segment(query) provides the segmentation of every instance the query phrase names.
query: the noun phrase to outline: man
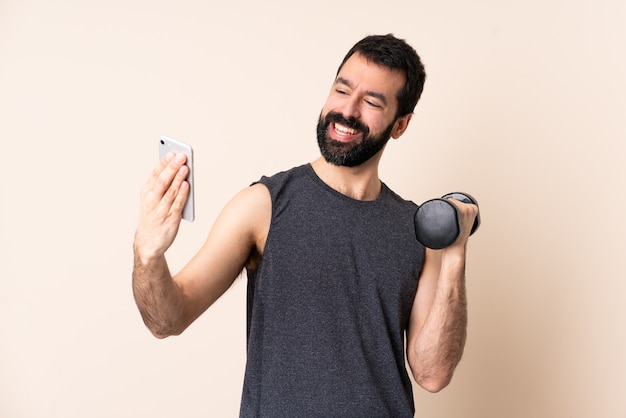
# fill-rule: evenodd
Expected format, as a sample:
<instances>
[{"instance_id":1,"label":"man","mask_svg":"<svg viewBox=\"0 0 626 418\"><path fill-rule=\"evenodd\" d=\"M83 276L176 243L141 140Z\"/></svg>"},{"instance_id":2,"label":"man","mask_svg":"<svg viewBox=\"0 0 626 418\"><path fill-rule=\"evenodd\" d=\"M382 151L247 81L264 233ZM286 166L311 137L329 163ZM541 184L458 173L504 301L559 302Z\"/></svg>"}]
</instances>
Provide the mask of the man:
<instances>
[{"instance_id":1,"label":"man","mask_svg":"<svg viewBox=\"0 0 626 418\"><path fill-rule=\"evenodd\" d=\"M466 301L464 271L467 239L478 207L455 201L462 218L463 230L457 242L440 251L425 249L415 238L413 216L418 206L395 195L378 177L378 164L389 138L397 139L406 131L426 77L418 54L402 40L388 35L366 37L355 45L344 58L320 116L317 131L321 157L311 163L265 178L239 192L223 209L201 249L175 277L170 274L164 254L176 236L189 187L185 180L184 156L169 154L157 165L142 191L140 215L134 243L135 260L133 286L136 302L147 326L157 338L180 334L229 288L244 267L248 274L248 353L240 416L414 416L412 387L405 365L405 353L415 382L433 393L447 386L461 357L466 339Z\"/></svg>"}]
</instances>

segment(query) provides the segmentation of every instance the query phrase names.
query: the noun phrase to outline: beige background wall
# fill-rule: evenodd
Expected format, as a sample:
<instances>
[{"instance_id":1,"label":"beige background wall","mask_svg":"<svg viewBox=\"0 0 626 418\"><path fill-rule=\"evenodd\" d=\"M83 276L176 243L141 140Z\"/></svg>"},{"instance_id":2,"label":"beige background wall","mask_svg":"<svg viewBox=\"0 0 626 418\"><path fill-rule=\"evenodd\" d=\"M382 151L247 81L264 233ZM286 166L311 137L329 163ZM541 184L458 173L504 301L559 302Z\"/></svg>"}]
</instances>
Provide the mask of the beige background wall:
<instances>
[{"instance_id":1,"label":"beige background wall","mask_svg":"<svg viewBox=\"0 0 626 418\"><path fill-rule=\"evenodd\" d=\"M392 32L413 44L425 61L430 79L407 134L388 146L381 171L384 181L407 198L420 202L456 189L472 192L481 202L483 225L470 243L468 273L470 324L466 353L451 386L435 396L416 389L418 417L521 418L626 418L626 314L623 260L626 255L625 197L626 5L622 0L433 1L238 1L228 2L120 0L98 1L0 0L0 258L0 417L196 417L237 415L244 363L245 339L245 279L240 279L224 297L182 336L161 341L153 338L143 326L130 292L131 246L140 188L157 158L156 138L164 133L192 143L196 150L197 222L183 225L169 256L172 270L178 270L201 244L219 210L230 196L257 178L316 158L314 126L340 60L354 42L367 34Z\"/></svg>"}]
</instances>

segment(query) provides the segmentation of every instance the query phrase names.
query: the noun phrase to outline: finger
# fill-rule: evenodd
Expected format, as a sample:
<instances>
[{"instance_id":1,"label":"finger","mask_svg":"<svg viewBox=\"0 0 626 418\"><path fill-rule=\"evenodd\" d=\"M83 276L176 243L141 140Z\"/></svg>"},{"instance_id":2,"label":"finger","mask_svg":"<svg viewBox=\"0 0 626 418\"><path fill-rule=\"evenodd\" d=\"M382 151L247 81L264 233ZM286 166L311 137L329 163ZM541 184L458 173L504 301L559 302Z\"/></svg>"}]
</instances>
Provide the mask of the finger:
<instances>
[{"instance_id":1,"label":"finger","mask_svg":"<svg viewBox=\"0 0 626 418\"><path fill-rule=\"evenodd\" d=\"M469 236L471 232L473 225L478 213L478 207L476 204L459 200L452 197L445 198L450 202L456 207L460 222L462 231L459 235L459 239L464 236Z\"/></svg>"},{"instance_id":2,"label":"finger","mask_svg":"<svg viewBox=\"0 0 626 418\"><path fill-rule=\"evenodd\" d=\"M172 152L167 154L160 162L158 166L155 169L155 177L152 186L154 193L160 198L165 194L175 180L180 168L185 165L186 157L184 154L176 154Z\"/></svg>"},{"instance_id":3,"label":"finger","mask_svg":"<svg viewBox=\"0 0 626 418\"><path fill-rule=\"evenodd\" d=\"M179 220L182 218L184 207L189 195L190 187L189 183L187 181L183 181L180 185L176 194L174 200L171 205L171 209L170 214Z\"/></svg>"},{"instance_id":4,"label":"finger","mask_svg":"<svg viewBox=\"0 0 626 418\"><path fill-rule=\"evenodd\" d=\"M178 196L181 191L181 186L186 182L186 178L188 174L188 170L187 166L183 165L178 170L174 176L168 188L165 192L161 200L167 207L167 211L169 212L170 208L174 203Z\"/></svg>"},{"instance_id":5,"label":"finger","mask_svg":"<svg viewBox=\"0 0 626 418\"><path fill-rule=\"evenodd\" d=\"M170 207L176 196L177 191L187 174L187 168L183 165L186 160L184 153L178 155L173 152L168 152L159 162L154 168L142 191L142 211L150 212L158 218L163 219L170 213ZM183 171L179 174L181 167L184 167ZM177 175L180 176L177 181Z\"/></svg>"},{"instance_id":6,"label":"finger","mask_svg":"<svg viewBox=\"0 0 626 418\"><path fill-rule=\"evenodd\" d=\"M158 190L163 186L155 187L159 183L159 179L169 163L173 160L175 156L174 152L168 152L153 168L141 191L142 196L148 197L148 199L156 197L157 201L161 197L162 193ZM160 180L162 182L164 180Z\"/></svg>"},{"instance_id":7,"label":"finger","mask_svg":"<svg viewBox=\"0 0 626 418\"><path fill-rule=\"evenodd\" d=\"M470 213L474 213L474 217L478 211L478 207L476 204L463 202L457 199L451 198L446 199L448 200L454 204L461 213L461 214Z\"/></svg>"},{"instance_id":8,"label":"finger","mask_svg":"<svg viewBox=\"0 0 626 418\"><path fill-rule=\"evenodd\" d=\"M171 151L163 156L159 161L157 165L155 165L151 172L146 185L152 186L157 180L159 176L168 165L175 157L175 153Z\"/></svg>"},{"instance_id":9,"label":"finger","mask_svg":"<svg viewBox=\"0 0 626 418\"><path fill-rule=\"evenodd\" d=\"M469 236L470 235L475 221L478 215L478 206L474 204L468 203L459 202L457 205L462 221L462 227L465 233Z\"/></svg>"}]
</instances>

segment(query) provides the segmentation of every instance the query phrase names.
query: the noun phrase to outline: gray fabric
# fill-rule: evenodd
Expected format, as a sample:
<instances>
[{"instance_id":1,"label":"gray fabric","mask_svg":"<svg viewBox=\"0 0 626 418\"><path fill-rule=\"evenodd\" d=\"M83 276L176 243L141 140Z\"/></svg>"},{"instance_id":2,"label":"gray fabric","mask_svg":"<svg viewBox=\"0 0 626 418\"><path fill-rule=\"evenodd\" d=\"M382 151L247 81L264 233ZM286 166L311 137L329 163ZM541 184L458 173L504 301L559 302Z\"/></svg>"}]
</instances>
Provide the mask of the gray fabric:
<instances>
[{"instance_id":1,"label":"gray fabric","mask_svg":"<svg viewBox=\"0 0 626 418\"><path fill-rule=\"evenodd\" d=\"M412 388L405 365L404 338L424 257L424 248L415 238L413 219L417 206L400 198L383 184L381 196L376 201L358 201L336 192L317 177L311 166L307 164L260 180L270 191L272 202L271 225L262 260L257 270L248 271L248 354L241 408L241 417L411 417L414 413Z\"/></svg>"}]
</instances>

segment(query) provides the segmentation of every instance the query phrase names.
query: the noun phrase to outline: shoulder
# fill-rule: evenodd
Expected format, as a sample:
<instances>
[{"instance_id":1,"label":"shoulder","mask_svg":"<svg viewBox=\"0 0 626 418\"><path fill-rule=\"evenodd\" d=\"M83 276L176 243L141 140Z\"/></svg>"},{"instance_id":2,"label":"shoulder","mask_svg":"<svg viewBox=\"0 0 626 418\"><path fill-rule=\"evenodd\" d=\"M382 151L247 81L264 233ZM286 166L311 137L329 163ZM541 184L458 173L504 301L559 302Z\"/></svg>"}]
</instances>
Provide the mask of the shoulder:
<instances>
[{"instance_id":1,"label":"shoulder","mask_svg":"<svg viewBox=\"0 0 626 418\"><path fill-rule=\"evenodd\" d=\"M271 189L286 184L295 179L304 177L309 176L312 170L309 164L305 164L300 166L294 167L290 169L278 172L276 174L269 176L263 176L257 181L252 184L262 184Z\"/></svg>"},{"instance_id":2,"label":"shoulder","mask_svg":"<svg viewBox=\"0 0 626 418\"><path fill-rule=\"evenodd\" d=\"M257 181L252 184L253 187L265 187L268 193L271 205L275 207L276 205L280 206L294 196L299 194L308 189L313 179L312 173L313 171L309 164L298 166L285 171L282 171L270 176L263 176Z\"/></svg>"},{"instance_id":3,"label":"shoulder","mask_svg":"<svg viewBox=\"0 0 626 418\"><path fill-rule=\"evenodd\" d=\"M382 181L382 193L381 195L387 204L393 205L404 210L408 212L413 212L413 213L417 210L418 206L417 204L410 200L405 199L395 192L390 188Z\"/></svg>"},{"instance_id":4,"label":"shoulder","mask_svg":"<svg viewBox=\"0 0 626 418\"><path fill-rule=\"evenodd\" d=\"M259 220L265 216L265 212L271 210L271 201L268 188L263 183L254 183L235 194L225 207L223 213L232 215L241 220L244 224L255 225Z\"/></svg>"},{"instance_id":5,"label":"shoulder","mask_svg":"<svg viewBox=\"0 0 626 418\"><path fill-rule=\"evenodd\" d=\"M222 210L213 226L206 244L207 248L213 248L212 244L217 244L224 253L223 259L234 256L243 265L249 264L251 260L262 254L269 229L271 218L271 201L268 189L263 184L257 183L242 189L232 197Z\"/></svg>"}]
</instances>

